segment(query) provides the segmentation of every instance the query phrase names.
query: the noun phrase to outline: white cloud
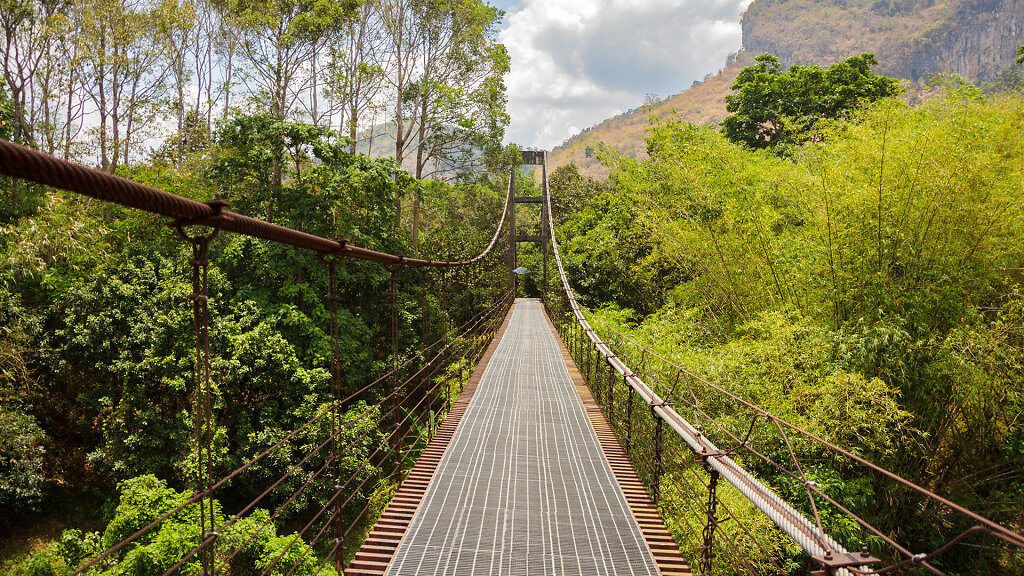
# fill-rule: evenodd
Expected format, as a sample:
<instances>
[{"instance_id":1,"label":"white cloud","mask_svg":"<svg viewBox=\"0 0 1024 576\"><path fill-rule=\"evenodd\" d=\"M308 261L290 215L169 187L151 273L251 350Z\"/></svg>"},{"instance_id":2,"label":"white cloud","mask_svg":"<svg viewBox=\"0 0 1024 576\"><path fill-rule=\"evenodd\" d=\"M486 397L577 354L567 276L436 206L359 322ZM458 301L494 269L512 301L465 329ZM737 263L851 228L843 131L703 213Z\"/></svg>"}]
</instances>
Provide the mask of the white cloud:
<instances>
[{"instance_id":1,"label":"white cloud","mask_svg":"<svg viewBox=\"0 0 1024 576\"><path fill-rule=\"evenodd\" d=\"M751 0L526 0L506 13L506 24L498 36L510 53L512 70L507 78L511 123L506 138L522 145L551 148L580 130L643 103L645 94L654 93L664 97L682 91L695 80L722 67L728 54L740 48L740 16Z\"/></svg>"}]
</instances>

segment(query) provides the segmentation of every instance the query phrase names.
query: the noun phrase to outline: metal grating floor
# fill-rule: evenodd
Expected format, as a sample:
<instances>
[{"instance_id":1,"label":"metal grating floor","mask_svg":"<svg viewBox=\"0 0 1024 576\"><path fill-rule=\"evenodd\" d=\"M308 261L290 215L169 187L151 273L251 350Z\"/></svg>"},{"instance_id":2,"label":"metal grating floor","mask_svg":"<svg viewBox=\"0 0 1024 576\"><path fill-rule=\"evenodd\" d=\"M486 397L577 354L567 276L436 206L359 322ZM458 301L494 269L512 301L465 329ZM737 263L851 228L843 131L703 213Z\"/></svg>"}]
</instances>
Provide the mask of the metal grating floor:
<instances>
[{"instance_id":1,"label":"metal grating floor","mask_svg":"<svg viewBox=\"0 0 1024 576\"><path fill-rule=\"evenodd\" d=\"M560 354L557 341L548 326L539 300L518 300L506 332L497 349L386 574L391 575L652 575L658 574L652 555L606 460Z\"/></svg>"}]
</instances>

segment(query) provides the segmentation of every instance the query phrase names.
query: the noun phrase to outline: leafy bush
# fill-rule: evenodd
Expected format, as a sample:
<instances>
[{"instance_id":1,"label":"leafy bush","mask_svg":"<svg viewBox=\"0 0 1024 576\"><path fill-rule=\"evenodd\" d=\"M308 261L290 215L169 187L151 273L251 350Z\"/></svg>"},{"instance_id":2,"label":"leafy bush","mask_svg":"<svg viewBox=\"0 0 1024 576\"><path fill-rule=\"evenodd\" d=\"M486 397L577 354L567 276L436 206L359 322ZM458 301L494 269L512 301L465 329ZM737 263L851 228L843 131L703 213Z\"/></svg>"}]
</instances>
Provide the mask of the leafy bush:
<instances>
[{"instance_id":1,"label":"leafy bush","mask_svg":"<svg viewBox=\"0 0 1024 576\"><path fill-rule=\"evenodd\" d=\"M170 489L165 483L150 474L121 482L118 487L120 499L113 517L102 534L68 530L63 533L60 542L32 556L26 564L28 570L63 570L63 566L74 569L187 501L191 495ZM269 574L283 576L297 564L295 574L312 575L318 566L317 557L297 535L278 535L266 510L258 509L222 530L218 542L217 564L224 565L228 551L241 550L230 562L231 574L259 574L281 557ZM191 504L169 518L125 548L101 561L90 573L102 576L144 576L163 573L191 551L201 540L198 504ZM214 519L217 526L225 527L226 519L218 501L213 501ZM198 573L200 567L197 555L182 567L183 573Z\"/></svg>"},{"instance_id":2,"label":"leafy bush","mask_svg":"<svg viewBox=\"0 0 1024 576\"><path fill-rule=\"evenodd\" d=\"M12 519L15 513L33 509L39 502L42 497L46 478L43 467L45 450L43 446L45 435L32 416L26 414L14 407L5 407L0 404L0 524L4 524L6 519Z\"/></svg>"},{"instance_id":3,"label":"leafy bush","mask_svg":"<svg viewBox=\"0 0 1024 576\"><path fill-rule=\"evenodd\" d=\"M791 148L789 158L737 146L712 129L667 123L655 126L648 141L648 161L619 160L611 179L616 188L570 217L560 231L573 284L597 311L596 322L631 334L713 382L806 429L1011 527L1024 522L1024 475L1022 466L1024 352L1020 269L1024 268L1024 205L1019 198L1024 164L1024 104L1019 95L983 96L976 88L962 84L913 109L896 100L883 100L851 113L848 118L815 123L822 138ZM794 440L793 449L819 487L842 504L882 526L898 526L913 549L933 550L945 542L941 536L968 527L906 490L875 477L810 442ZM1007 573L1019 572L1020 557L990 555L979 548L959 547L941 560L953 572L985 561ZM705 391L701 404L736 436L745 435L751 416L726 398ZM798 505L808 506L803 488L750 457L745 463ZM653 261L664 267L663 281L644 307L629 283L650 273ZM776 461L789 461L787 450L761 425L753 438ZM850 522L825 506L823 518L841 539L856 532Z\"/></svg>"}]
</instances>

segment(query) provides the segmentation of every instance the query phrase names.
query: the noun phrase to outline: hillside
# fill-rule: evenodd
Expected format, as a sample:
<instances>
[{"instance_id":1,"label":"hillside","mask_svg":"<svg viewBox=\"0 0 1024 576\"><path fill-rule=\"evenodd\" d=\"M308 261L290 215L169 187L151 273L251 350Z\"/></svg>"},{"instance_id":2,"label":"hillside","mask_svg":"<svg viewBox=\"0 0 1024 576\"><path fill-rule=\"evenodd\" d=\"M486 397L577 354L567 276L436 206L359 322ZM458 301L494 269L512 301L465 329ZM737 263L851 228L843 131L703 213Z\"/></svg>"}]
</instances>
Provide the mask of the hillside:
<instances>
[{"instance_id":1,"label":"hillside","mask_svg":"<svg viewBox=\"0 0 1024 576\"><path fill-rule=\"evenodd\" d=\"M757 0L749 7L742 20L744 49L755 54L770 51L786 64L828 64L862 52L874 52L880 61L877 73L916 81L934 73L951 72L973 81L991 81L1002 70L1013 66L1017 47L1024 43L1024 0L956 0L944 2L933 0Z\"/></svg>"},{"instance_id":2,"label":"hillside","mask_svg":"<svg viewBox=\"0 0 1024 576\"><path fill-rule=\"evenodd\" d=\"M635 109L607 120L574 136L551 152L551 166L556 167L573 162L586 174L599 178L606 178L609 170L599 162L593 152L601 142L611 148L634 158L646 158L645 139L653 120L676 117L696 125L716 124L726 116L724 97L730 93L730 87L740 70L754 61L749 53L740 53L736 59L730 59L725 68L709 79L685 91L653 105Z\"/></svg>"},{"instance_id":3,"label":"hillside","mask_svg":"<svg viewBox=\"0 0 1024 576\"><path fill-rule=\"evenodd\" d=\"M583 173L600 179L609 173L591 153L600 143L636 159L646 155L644 142L652 119L674 114L684 121L699 125L719 122L726 116L724 99L739 70L751 62L754 55L770 51L786 64L809 64L826 65L863 52L874 52L881 63L875 72L918 83L935 73L952 72L975 82L992 81L1002 71L1013 66L1017 46L1024 44L1024 0L959 0L944 2L933 0L755 0L743 16L743 50L718 75L652 107L633 110L607 120L576 135L551 152L552 166L576 163Z\"/></svg>"}]
</instances>

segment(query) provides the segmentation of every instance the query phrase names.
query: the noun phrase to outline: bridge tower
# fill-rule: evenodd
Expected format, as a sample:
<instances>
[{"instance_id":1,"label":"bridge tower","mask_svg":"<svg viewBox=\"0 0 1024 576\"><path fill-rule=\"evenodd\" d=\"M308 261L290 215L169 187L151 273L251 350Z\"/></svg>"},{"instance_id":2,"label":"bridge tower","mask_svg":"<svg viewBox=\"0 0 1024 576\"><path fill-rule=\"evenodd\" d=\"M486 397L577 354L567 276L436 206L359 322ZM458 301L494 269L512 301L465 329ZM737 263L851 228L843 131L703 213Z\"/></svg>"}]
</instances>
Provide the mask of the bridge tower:
<instances>
[{"instance_id":1,"label":"bridge tower","mask_svg":"<svg viewBox=\"0 0 1024 576\"><path fill-rule=\"evenodd\" d=\"M521 152L523 165L531 165L540 166L542 179L542 191L541 196L516 196L514 176L517 167L512 168L513 177L511 183L512 204L510 216L510 224L512 233L510 237L509 254L510 275L509 282L510 288L515 290L517 286L517 275L514 271L517 267L517 244L523 242L532 242L537 244L541 247L543 263L542 297L546 302L548 281L548 246L550 233L548 206L547 151L534 151L528 150ZM541 204L541 230L539 235L522 235L517 232L515 215L517 204Z\"/></svg>"}]
</instances>

